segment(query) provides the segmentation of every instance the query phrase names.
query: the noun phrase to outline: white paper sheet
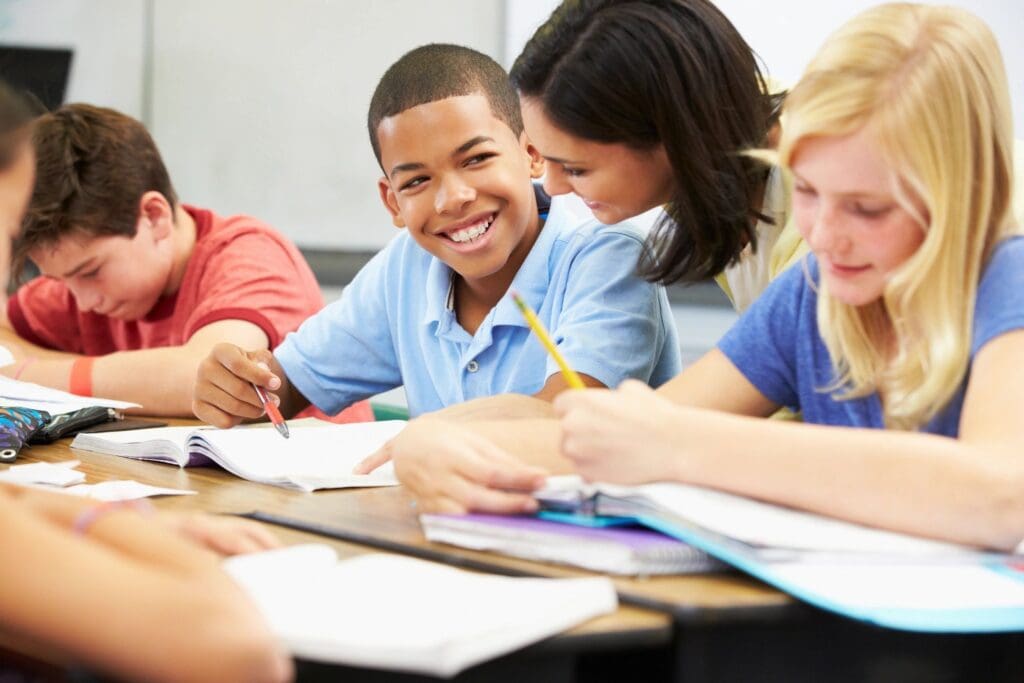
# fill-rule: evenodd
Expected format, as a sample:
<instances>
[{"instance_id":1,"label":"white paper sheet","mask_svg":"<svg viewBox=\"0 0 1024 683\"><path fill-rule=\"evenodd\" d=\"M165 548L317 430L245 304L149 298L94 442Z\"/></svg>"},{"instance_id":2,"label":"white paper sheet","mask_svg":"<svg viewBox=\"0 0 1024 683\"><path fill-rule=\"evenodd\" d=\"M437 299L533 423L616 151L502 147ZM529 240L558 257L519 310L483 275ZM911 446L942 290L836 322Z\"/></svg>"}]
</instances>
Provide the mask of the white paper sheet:
<instances>
[{"instance_id":1,"label":"white paper sheet","mask_svg":"<svg viewBox=\"0 0 1024 683\"><path fill-rule=\"evenodd\" d=\"M0 405L8 407L23 407L43 410L53 415L66 413L92 406L100 406L121 409L140 407L139 404L96 397L84 397L35 384L12 379L4 376L0 376Z\"/></svg>"},{"instance_id":2,"label":"white paper sheet","mask_svg":"<svg viewBox=\"0 0 1024 683\"><path fill-rule=\"evenodd\" d=\"M85 474L74 469L81 463L77 460L71 460L57 463L41 462L9 466L6 470L0 471L0 480L10 483L25 485L42 485L64 487L85 482Z\"/></svg>"},{"instance_id":3,"label":"white paper sheet","mask_svg":"<svg viewBox=\"0 0 1024 683\"><path fill-rule=\"evenodd\" d=\"M108 502L135 500L149 497L175 495L197 495L196 491L153 486L132 480L115 480L102 482L95 484L80 484L64 489L66 493Z\"/></svg>"},{"instance_id":4,"label":"white paper sheet","mask_svg":"<svg viewBox=\"0 0 1024 683\"><path fill-rule=\"evenodd\" d=\"M608 578L560 579L512 578L472 573L439 564L395 555L369 554L338 562L331 547L308 545L230 558L224 562L229 573L249 592L264 613L274 632L295 655L312 660L375 668L451 676L475 664L512 651L572 627L588 619L614 610L618 604L613 585Z\"/></svg>"}]
</instances>

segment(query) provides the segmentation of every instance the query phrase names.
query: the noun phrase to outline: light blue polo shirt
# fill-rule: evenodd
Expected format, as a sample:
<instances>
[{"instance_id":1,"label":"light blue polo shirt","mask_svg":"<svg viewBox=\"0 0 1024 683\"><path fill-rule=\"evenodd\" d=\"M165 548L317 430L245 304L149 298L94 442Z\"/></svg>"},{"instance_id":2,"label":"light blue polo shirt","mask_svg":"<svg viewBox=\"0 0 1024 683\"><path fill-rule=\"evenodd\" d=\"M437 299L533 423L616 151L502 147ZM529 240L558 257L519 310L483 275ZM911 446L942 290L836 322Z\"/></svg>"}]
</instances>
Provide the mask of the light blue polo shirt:
<instances>
[{"instance_id":1,"label":"light blue polo shirt","mask_svg":"<svg viewBox=\"0 0 1024 683\"><path fill-rule=\"evenodd\" d=\"M471 399L505 393L535 394L559 368L530 331L511 298L504 297L471 336L457 321L453 305L453 272L447 265L418 246L405 231L378 253L358 274L339 299L309 319L274 351L292 384L318 408L331 415L353 403L404 384L410 412L414 416ZM644 235L628 223L606 227L592 220L582 225L557 202L512 284L536 311L571 366L613 388L629 377L657 386L681 371L678 337L664 289L634 275Z\"/></svg>"}]
</instances>

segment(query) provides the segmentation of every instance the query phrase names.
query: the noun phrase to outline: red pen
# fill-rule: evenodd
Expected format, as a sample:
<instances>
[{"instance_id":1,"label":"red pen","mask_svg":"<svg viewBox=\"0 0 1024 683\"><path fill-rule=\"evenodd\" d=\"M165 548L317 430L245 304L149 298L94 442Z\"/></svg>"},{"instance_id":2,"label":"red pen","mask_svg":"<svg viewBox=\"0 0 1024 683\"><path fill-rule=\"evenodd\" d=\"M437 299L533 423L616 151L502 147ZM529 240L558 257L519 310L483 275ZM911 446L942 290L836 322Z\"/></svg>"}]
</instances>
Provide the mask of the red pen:
<instances>
[{"instance_id":1,"label":"red pen","mask_svg":"<svg viewBox=\"0 0 1024 683\"><path fill-rule=\"evenodd\" d=\"M289 429L283 417L275 403L269 397L264 389L253 383L252 385L263 406L270 421L278 432L285 438L290 438L290 434Z\"/></svg>"}]
</instances>

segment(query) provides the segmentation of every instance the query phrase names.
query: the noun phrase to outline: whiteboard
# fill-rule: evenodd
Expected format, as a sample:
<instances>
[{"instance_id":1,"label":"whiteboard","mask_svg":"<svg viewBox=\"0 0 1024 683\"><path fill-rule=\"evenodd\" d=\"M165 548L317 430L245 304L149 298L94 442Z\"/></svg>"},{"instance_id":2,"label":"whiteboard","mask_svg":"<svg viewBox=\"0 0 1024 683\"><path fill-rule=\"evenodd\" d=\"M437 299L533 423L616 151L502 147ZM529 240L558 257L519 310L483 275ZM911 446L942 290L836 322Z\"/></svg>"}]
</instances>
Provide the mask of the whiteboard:
<instances>
[{"instance_id":1,"label":"whiteboard","mask_svg":"<svg viewBox=\"0 0 1024 683\"><path fill-rule=\"evenodd\" d=\"M500 0L445 0L439 3L408 0L332 0L249 0L243 3L203 0L157 0L155 18L152 129L181 197L224 213L245 212L266 220L305 247L356 249L378 249L396 233L378 197L376 182L380 175L366 132L366 112L374 87L386 68L405 52L427 42L460 42L500 59L503 50L502 7Z\"/></svg>"},{"instance_id":2,"label":"whiteboard","mask_svg":"<svg viewBox=\"0 0 1024 683\"><path fill-rule=\"evenodd\" d=\"M141 0L45 0L0 0L0 42L10 45L72 48L74 52L66 97L68 101L88 101L112 107L136 117L141 116L143 108L143 72L145 41L145 25L144 4Z\"/></svg>"}]
</instances>

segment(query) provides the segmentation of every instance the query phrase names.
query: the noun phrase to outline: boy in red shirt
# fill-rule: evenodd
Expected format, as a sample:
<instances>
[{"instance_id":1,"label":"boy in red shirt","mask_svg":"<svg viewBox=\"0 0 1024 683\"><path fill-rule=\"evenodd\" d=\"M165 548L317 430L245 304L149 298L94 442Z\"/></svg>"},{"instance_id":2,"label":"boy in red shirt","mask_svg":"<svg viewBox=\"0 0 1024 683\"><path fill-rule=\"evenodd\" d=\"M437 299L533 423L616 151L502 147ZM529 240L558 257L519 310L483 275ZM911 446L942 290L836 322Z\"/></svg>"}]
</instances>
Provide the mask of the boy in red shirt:
<instances>
[{"instance_id":1,"label":"boy in red shirt","mask_svg":"<svg viewBox=\"0 0 1024 683\"><path fill-rule=\"evenodd\" d=\"M191 416L191 390L199 363L216 343L227 342L246 347L271 349L323 305L319 286L301 254L291 242L267 225L248 216L221 217L207 210L179 203L154 141L139 122L114 110L73 103L38 119L34 133L37 182L13 255L15 272L30 258L44 275L22 286L7 302L0 343L11 349L17 362L0 372L51 387L140 403L148 415ZM370 419L366 404L353 407L346 417Z\"/></svg>"}]
</instances>

